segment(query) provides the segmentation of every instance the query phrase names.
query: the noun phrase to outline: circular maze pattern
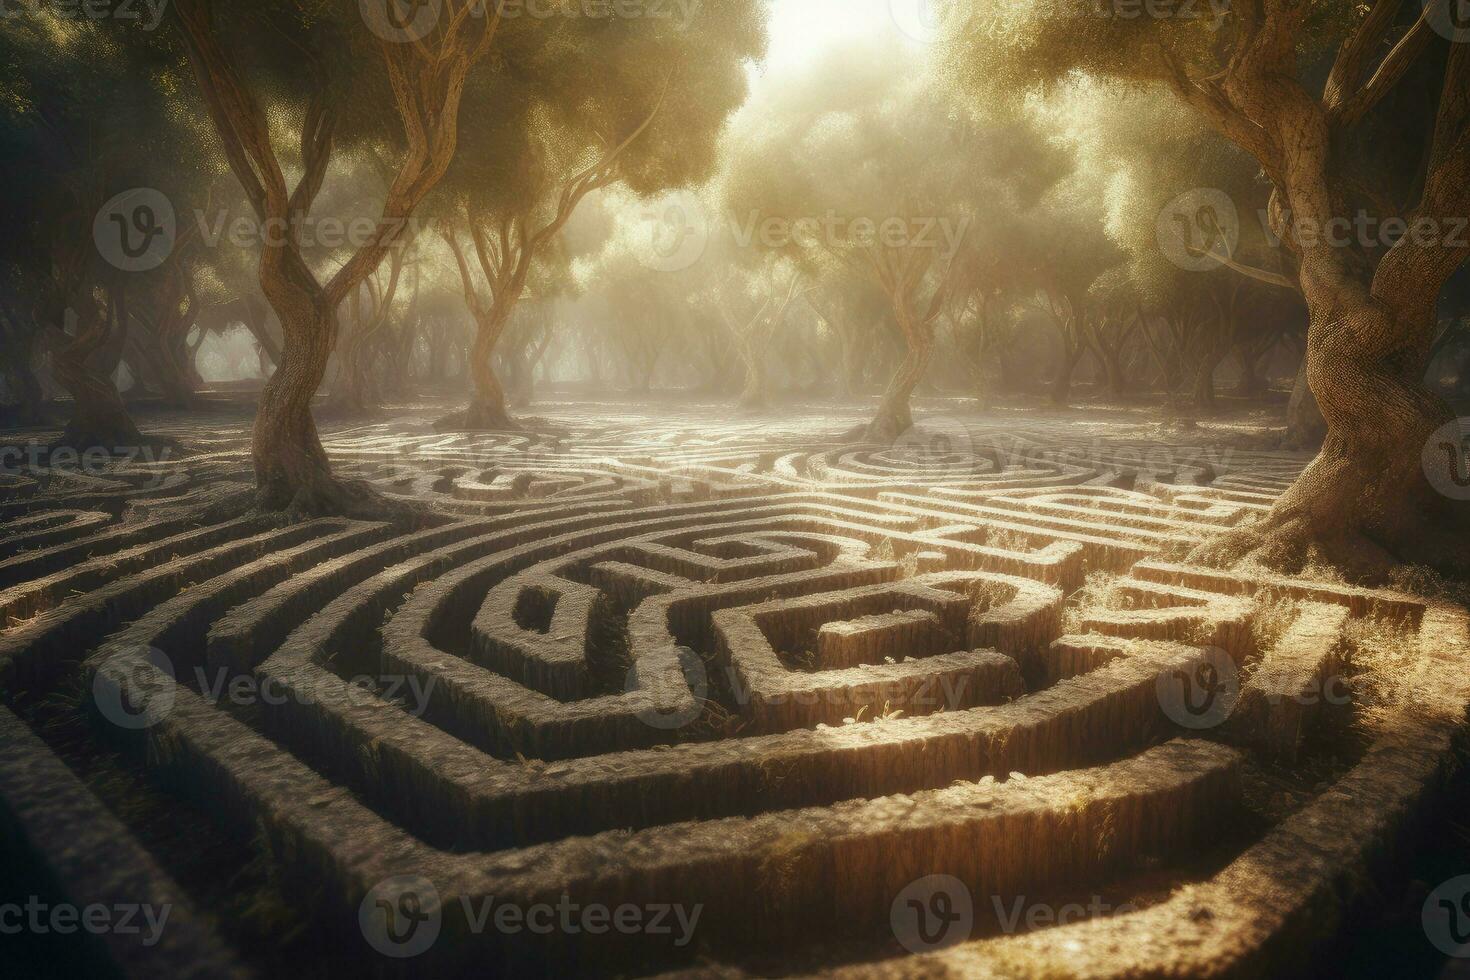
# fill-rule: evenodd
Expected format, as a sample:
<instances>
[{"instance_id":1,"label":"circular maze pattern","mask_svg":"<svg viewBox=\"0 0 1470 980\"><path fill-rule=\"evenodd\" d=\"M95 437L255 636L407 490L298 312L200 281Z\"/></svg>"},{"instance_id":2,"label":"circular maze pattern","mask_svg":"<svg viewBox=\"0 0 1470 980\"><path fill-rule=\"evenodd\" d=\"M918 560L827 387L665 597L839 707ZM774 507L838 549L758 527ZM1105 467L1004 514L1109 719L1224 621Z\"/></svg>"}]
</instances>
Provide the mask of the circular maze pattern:
<instances>
[{"instance_id":1,"label":"circular maze pattern","mask_svg":"<svg viewBox=\"0 0 1470 980\"><path fill-rule=\"evenodd\" d=\"M588 415L559 420L557 433L496 436L440 435L396 422L334 431L325 440L339 472L430 508L410 525L327 519L285 526L255 515L203 520L200 504L248 494L251 476L243 432L223 432L188 457L133 460L88 477L32 465L4 473L0 546L0 801L36 858L77 901L158 900L177 908L157 947L108 936L108 954L124 973L217 976L251 972L248 927L230 923L171 872L157 827L133 825L88 791L42 706L81 690L87 745L124 752L163 804L262 855L278 887L339 944L379 971L556 971L581 974L827 972L894 975L1190 975L1258 964L1301 965L1333 930L1340 894L1432 788L1470 698L1470 630L1462 608L1388 592L1184 564L1190 546L1261 514L1301 467L1300 457L1089 437L1064 423L1005 428L941 418L890 447L836 445L800 425L628 420ZM1413 705L1281 813L1250 805L1263 769L1313 758L1313 732L1355 706L1320 694L1350 671L1346 637L1362 622L1391 623L1411 648ZM489 904L697 910L690 929L501 929L475 914ZM1080 894L1130 898L1126 907L1043 928L1017 928L1004 910ZM419 921L433 921L433 942L399 941ZM1083 603L1104 579L1108 601Z\"/></svg>"}]
</instances>

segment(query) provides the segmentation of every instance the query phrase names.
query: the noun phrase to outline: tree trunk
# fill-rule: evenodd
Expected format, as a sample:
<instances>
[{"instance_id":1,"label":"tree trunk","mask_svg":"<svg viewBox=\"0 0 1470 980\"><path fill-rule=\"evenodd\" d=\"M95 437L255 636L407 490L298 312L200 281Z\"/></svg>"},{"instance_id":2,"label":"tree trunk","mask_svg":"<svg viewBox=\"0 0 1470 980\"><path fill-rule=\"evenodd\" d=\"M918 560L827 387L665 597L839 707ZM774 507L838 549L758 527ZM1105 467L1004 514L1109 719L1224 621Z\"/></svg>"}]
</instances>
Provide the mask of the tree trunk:
<instances>
[{"instance_id":1,"label":"tree trunk","mask_svg":"<svg viewBox=\"0 0 1470 980\"><path fill-rule=\"evenodd\" d=\"M1068 350L1064 350L1062 362L1059 366L1057 375L1051 384L1050 393L1050 401L1057 406L1065 406L1069 404L1073 377L1084 353L1084 348L1080 345Z\"/></svg>"},{"instance_id":2,"label":"tree trunk","mask_svg":"<svg viewBox=\"0 0 1470 980\"><path fill-rule=\"evenodd\" d=\"M1124 371L1119 352L1113 349L1103 347L1099 353L1105 374L1107 389L1111 397L1115 399L1122 399L1127 394L1127 379Z\"/></svg>"},{"instance_id":3,"label":"tree trunk","mask_svg":"<svg viewBox=\"0 0 1470 980\"><path fill-rule=\"evenodd\" d=\"M1214 349L1205 351L1196 370L1193 392L1193 402L1197 411L1208 414L1216 412L1218 408L1214 383L1214 376L1223 358L1223 354Z\"/></svg>"},{"instance_id":4,"label":"tree trunk","mask_svg":"<svg viewBox=\"0 0 1470 980\"><path fill-rule=\"evenodd\" d=\"M595 346L593 339L589 336L584 341L584 349L586 354L587 372L586 383L591 391L600 392L606 390L606 384L602 370L602 360Z\"/></svg>"},{"instance_id":5,"label":"tree trunk","mask_svg":"<svg viewBox=\"0 0 1470 980\"><path fill-rule=\"evenodd\" d=\"M866 429L867 442L891 443L913 427L911 404L912 395L924 375L933 356L934 334L932 324L918 323L908 310L898 308L895 312L906 346L906 354L886 390L876 416Z\"/></svg>"},{"instance_id":6,"label":"tree trunk","mask_svg":"<svg viewBox=\"0 0 1470 980\"><path fill-rule=\"evenodd\" d=\"M323 379L336 335L335 311L315 305L304 310L278 309L283 331L282 360L262 391L253 434L253 449L261 507L267 510L285 510L302 516L333 513L343 501L344 488L334 479L311 414L311 403Z\"/></svg>"},{"instance_id":7,"label":"tree trunk","mask_svg":"<svg viewBox=\"0 0 1470 980\"><path fill-rule=\"evenodd\" d=\"M1470 526L1463 501L1457 504L1429 481L1438 475L1447 487L1458 474L1456 451L1435 462L1443 471L1428 470L1426 452L1436 431L1452 420L1452 412L1421 385L1422 364L1410 357L1407 366L1395 356L1403 353L1361 341L1368 337L1406 337L1425 331L1406 331L1381 304L1370 299L1344 302L1326 317L1315 310L1307 361L1308 378L1330 428L1319 456L1280 501L1273 513L1274 522L1288 531L1308 534L1335 563L1361 567L1378 565L1384 553L1400 559L1409 556L1443 570L1464 570L1470 562L1466 544ZM1433 311L1421 311L1427 325Z\"/></svg>"},{"instance_id":8,"label":"tree trunk","mask_svg":"<svg viewBox=\"0 0 1470 980\"><path fill-rule=\"evenodd\" d=\"M512 307L505 303L498 303L486 312L475 314L476 328L475 340L469 355L469 367L474 387L471 402L467 409L439 421L436 425L439 430L513 431L520 428L507 410L505 391L496 374L494 363L495 352L507 324Z\"/></svg>"},{"instance_id":9,"label":"tree trunk","mask_svg":"<svg viewBox=\"0 0 1470 980\"><path fill-rule=\"evenodd\" d=\"M1200 549L1200 558L1235 561L1248 556L1293 572L1316 560L1344 569L1352 578L1382 581L1392 567L1404 562L1422 564L1456 577L1470 573L1470 508L1451 492L1462 478L1458 440L1440 439L1447 452L1437 452L1436 439L1454 419L1449 407L1423 386L1424 361L1432 332L1433 297L1395 309L1357 283L1341 281L1306 290L1311 319L1305 375L1329 428L1320 453L1262 522Z\"/></svg>"},{"instance_id":10,"label":"tree trunk","mask_svg":"<svg viewBox=\"0 0 1470 980\"><path fill-rule=\"evenodd\" d=\"M768 381L764 361L764 352L758 345L757 338L748 333L742 333L737 338L737 346L744 368L745 378L739 401L740 407L748 409L756 409L764 407L768 402Z\"/></svg>"},{"instance_id":11,"label":"tree trunk","mask_svg":"<svg viewBox=\"0 0 1470 980\"><path fill-rule=\"evenodd\" d=\"M255 339L263 355L262 362L262 376L268 376L270 371L266 370L265 358L269 358L269 365L272 369L280 364L282 358L281 347L269 330L267 322L267 308L256 297L246 297L238 301L242 321Z\"/></svg>"},{"instance_id":12,"label":"tree trunk","mask_svg":"<svg viewBox=\"0 0 1470 980\"><path fill-rule=\"evenodd\" d=\"M1288 408L1286 434L1282 448L1292 450L1316 450L1321 447L1327 431L1327 424L1308 383L1307 360L1305 356L1299 368Z\"/></svg>"},{"instance_id":13,"label":"tree trunk","mask_svg":"<svg viewBox=\"0 0 1470 980\"><path fill-rule=\"evenodd\" d=\"M1240 379L1236 389L1237 394L1244 397L1253 397L1258 396L1265 392L1266 386L1258 370L1257 363L1257 355L1251 352L1246 344L1239 344L1236 348L1236 354L1240 364Z\"/></svg>"},{"instance_id":14,"label":"tree trunk","mask_svg":"<svg viewBox=\"0 0 1470 980\"><path fill-rule=\"evenodd\" d=\"M4 349L7 353L6 367L18 402L9 416L13 425L26 425L44 422L46 397L45 391L35 372L34 363L42 333L32 324L22 325L8 307L0 324L3 328Z\"/></svg>"},{"instance_id":15,"label":"tree trunk","mask_svg":"<svg viewBox=\"0 0 1470 980\"><path fill-rule=\"evenodd\" d=\"M126 321L126 306L120 289L110 295L106 308L92 300L85 302L77 323L76 334L53 350L53 372L56 379L70 394L74 405L73 414L56 445L83 451L100 448L111 454L120 454L148 445L159 445L163 440L149 440L143 436L132 419L113 381L111 370L104 371L95 361L110 345L116 328Z\"/></svg>"}]
</instances>

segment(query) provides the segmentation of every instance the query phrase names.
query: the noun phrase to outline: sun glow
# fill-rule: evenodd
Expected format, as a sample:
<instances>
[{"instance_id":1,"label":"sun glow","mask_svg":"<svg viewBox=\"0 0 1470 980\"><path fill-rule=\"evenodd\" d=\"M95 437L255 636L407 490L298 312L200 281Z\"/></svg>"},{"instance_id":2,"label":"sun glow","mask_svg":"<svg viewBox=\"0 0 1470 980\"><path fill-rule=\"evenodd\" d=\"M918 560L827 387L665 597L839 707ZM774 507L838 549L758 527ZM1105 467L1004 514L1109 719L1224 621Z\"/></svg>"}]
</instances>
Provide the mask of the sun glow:
<instances>
[{"instance_id":1,"label":"sun glow","mask_svg":"<svg viewBox=\"0 0 1470 980\"><path fill-rule=\"evenodd\" d=\"M801 68L831 48L872 38L884 32L902 33L901 22L909 4L904 0L770 0L770 45L763 71L769 76L781 75Z\"/></svg>"}]
</instances>

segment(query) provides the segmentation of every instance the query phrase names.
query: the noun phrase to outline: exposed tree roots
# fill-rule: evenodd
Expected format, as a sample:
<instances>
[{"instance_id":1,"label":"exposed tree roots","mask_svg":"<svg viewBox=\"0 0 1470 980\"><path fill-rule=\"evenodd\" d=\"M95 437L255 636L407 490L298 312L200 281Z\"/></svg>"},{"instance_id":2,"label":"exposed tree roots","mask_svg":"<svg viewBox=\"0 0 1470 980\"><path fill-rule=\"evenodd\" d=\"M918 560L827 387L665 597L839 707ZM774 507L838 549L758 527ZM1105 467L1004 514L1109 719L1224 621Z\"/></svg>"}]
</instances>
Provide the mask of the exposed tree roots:
<instances>
[{"instance_id":1,"label":"exposed tree roots","mask_svg":"<svg viewBox=\"0 0 1470 980\"><path fill-rule=\"evenodd\" d=\"M454 413L435 422L433 428L438 432L524 432L527 428L507 412L503 405L491 406L478 402L461 411Z\"/></svg>"},{"instance_id":2,"label":"exposed tree roots","mask_svg":"<svg viewBox=\"0 0 1470 980\"><path fill-rule=\"evenodd\" d=\"M1470 522L1461 510L1458 517L1415 515L1393 529L1368 527L1359 521L1345 521L1331 527L1314 521L1302 512L1279 508L1260 521L1231 531L1199 546L1189 556L1189 560L1220 568L1257 567L1284 574L1323 574L1338 576L1351 583L1369 586L1389 585L1394 572L1408 566L1425 567L1451 580L1470 581Z\"/></svg>"},{"instance_id":3,"label":"exposed tree roots","mask_svg":"<svg viewBox=\"0 0 1470 980\"><path fill-rule=\"evenodd\" d=\"M74 425L68 425L59 438L47 446L47 454L53 454L63 451L79 454L95 454L100 451L110 457L118 457L139 454L152 454L156 459L158 454L166 451L173 454L181 454L184 448L177 440L167 437L144 434L131 425L116 427L80 427Z\"/></svg>"},{"instance_id":4,"label":"exposed tree roots","mask_svg":"<svg viewBox=\"0 0 1470 980\"><path fill-rule=\"evenodd\" d=\"M421 504L386 497L366 482L341 479L324 470L291 491L271 487L261 488L256 494L254 511L279 516L288 524L326 517L345 517L358 520L385 521L419 521L430 516L430 511Z\"/></svg>"}]
</instances>

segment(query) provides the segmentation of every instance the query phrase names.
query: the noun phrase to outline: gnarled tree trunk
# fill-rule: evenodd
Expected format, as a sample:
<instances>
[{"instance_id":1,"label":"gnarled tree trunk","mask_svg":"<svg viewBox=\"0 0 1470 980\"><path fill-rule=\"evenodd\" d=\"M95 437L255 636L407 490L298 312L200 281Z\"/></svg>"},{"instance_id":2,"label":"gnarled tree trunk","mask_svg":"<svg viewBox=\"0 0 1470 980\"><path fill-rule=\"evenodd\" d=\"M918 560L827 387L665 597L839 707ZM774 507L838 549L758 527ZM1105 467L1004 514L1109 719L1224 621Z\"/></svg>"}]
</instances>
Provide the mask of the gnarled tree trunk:
<instances>
[{"instance_id":1,"label":"gnarled tree trunk","mask_svg":"<svg viewBox=\"0 0 1470 980\"><path fill-rule=\"evenodd\" d=\"M897 311L899 323L906 345L906 354L885 392L875 417L867 429L867 440L877 442L892 442L913 427L911 404L912 395L926 371L934 353L934 331L932 323L917 322L907 311Z\"/></svg>"},{"instance_id":2,"label":"gnarled tree trunk","mask_svg":"<svg viewBox=\"0 0 1470 980\"><path fill-rule=\"evenodd\" d=\"M1307 359L1304 355L1295 381L1287 412L1287 429L1282 448L1293 450L1316 450L1321 447L1327 431L1327 424L1308 383Z\"/></svg>"},{"instance_id":3,"label":"gnarled tree trunk","mask_svg":"<svg viewBox=\"0 0 1470 980\"><path fill-rule=\"evenodd\" d=\"M506 394L495 370L494 355L509 318L510 311L505 304L497 304L493 309L475 313L476 335L469 357L473 389L472 401L465 412L445 420L441 426L477 430L513 430L520 427L508 412Z\"/></svg>"},{"instance_id":4,"label":"gnarled tree trunk","mask_svg":"<svg viewBox=\"0 0 1470 980\"><path fill-rule=\"evenodd\" d=\"M309 409L337 336L336 307L376 269L390 249L405 236L412 213L445 174L456 152L460 104L469 70L487 54L500 26L500 16L444 19L436 32L409 45L382 38L378 44L405 140L401 162L389 186L372 238L356 249L325 285L319 283L302 255L299 219L309 213L324 184L334 150L338 119L328 78L319 77L301 114L300 179L289 189L274 145L267 116L215 21L215 6L206 0L178 0L175 10L203 97L228 160L258 220L290 231L261 246L259 277L265 296L280 319L283 333L282 360L262 393L253 436L259 506L297 516L400 510L364 485L338 481L332 473Z\"/></svg>"},{"instance_id":5,"label":"gnarled tree trunk","mask_svg":"<svg viewBox=\"0 0 1470 980\"><path fill-rule=\"evenodd\" d=\"M120 454L165 441L145 438L131 417L113 381L112 372L97 362L115 342L115 336L126 329L127 314L124 289L118 287L110 291L105 305L90 297L79 303L75 333L54 348L52 355L53 375L73 398L73 413L57 445L81 451L101 449L111 454Z\"/></svg>"}]
</instances>

